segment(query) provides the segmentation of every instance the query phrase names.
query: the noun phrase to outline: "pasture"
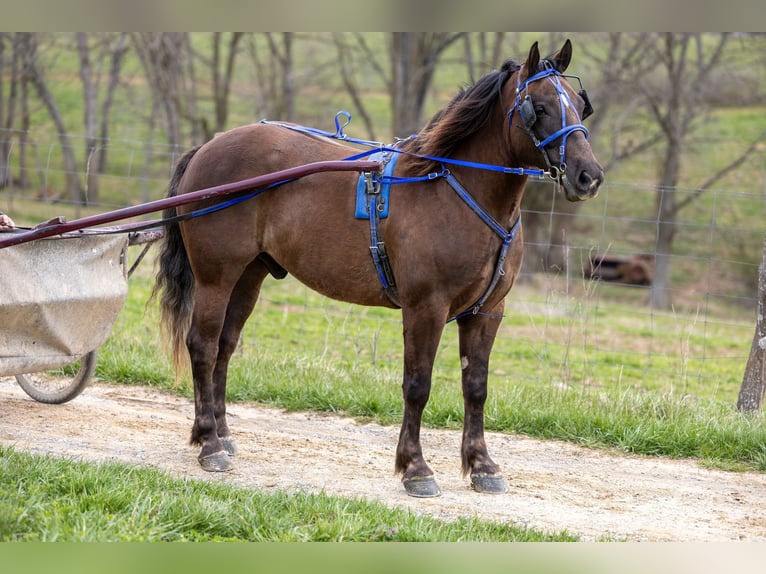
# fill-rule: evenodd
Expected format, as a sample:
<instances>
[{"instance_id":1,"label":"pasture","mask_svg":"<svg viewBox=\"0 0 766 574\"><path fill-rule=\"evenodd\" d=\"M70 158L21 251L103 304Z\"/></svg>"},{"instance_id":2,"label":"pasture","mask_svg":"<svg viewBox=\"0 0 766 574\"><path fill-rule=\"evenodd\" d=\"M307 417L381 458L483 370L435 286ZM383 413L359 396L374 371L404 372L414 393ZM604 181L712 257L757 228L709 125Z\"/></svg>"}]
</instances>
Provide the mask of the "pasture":
<instances>
[{"instance_id":1,"label":"pasture","mask_svg":"<svg viewBox=\"0 0 766 574\"><path fill-rule=\"evenodd\" d=\"M766 426L763 414L741 415L734 407L754 327L754 288L762 240L764 170L732 173L683 212L673 256L673 309L664 312L646 307L647 288L596 283L582 278L578 266L592 253L652 253L657 223L652 214L656 194L651 182L658 157L649 152L611 172L599 198L585 204L566 232L571 265L568 269L525 275L511 292L491 363L485 426L491 431L567 441L597 449L612 449L637 455L690 458L706 466L735 471L766 471ZM399 312L353 306L322 298L289 277L281 282L268 279L260 303L245 329L230 372L228 401L257 401L292 411L322 411L393 426L401 422L401 321ZM239 493L202 484L185 503L176 493L190 485L138 470L137 478L170 493L171 502L153 500L159 521L134 528L118 518L97 533L96 539L116 539L123 529L133 539L215 540L220 539L386 540L388 521L407 523L414 518L402 514L389 520L386 509L320 497L280 496L267 503L251 492ZM101 176L102 205L86 208L66 206L55 193L64 172L58 166L55 136L37 133L34 139L38 198L10 189L0 206L22 224L32 224L60 214L72 217L161 196L177 151L156 144L150 153L144 141L114 141L115 172ZM176 379L160 341L156 303L148 300L153 284L154 249L130 282L128 301L100 355L97 378L113 385L146 385L192 397L188 374ZM5 449L0 457L4 474L17 466L41 483L38 508L62 508L60 515L50 516L51 531L22 530L29 539L85 539L71 518L84 509L67 505L70 495L103 483L111 492L134 470L81 466L28 456ZM216 509L231 495L243 504L274 505L276 514L285 513L285 499L299 514L347 516L349 509L368 518L360 526L319 521L300 532L290 528L262 533L243 523L200 527L212 514L190 527L176 524L169 508L174 504L191 506L209 498ZM687 175L725 164L738 151L732 134L746 138L761 131L762 107L745 106L716 110L685 165ZM432 394L422 419L426 427L459 431L463 417L456 327L447 326L437 357ZM424 532L430 539L523 540L527 533L459 523L457 532L442 524L414 522L395 539L420 539L413 532ZM30 492L3 490L8 540L19 534L18 524L30 524L21 504ZM147 517L137 506L95 504L96 523L111 514ZM48 490L61 476L68 487L63 494ZM71 474L89 474L88 484L76 486ZM697 189L677 189L678 194L697 195ZM568 539L564 533L551 535L553 539Z\"/></svg>"}]
</instances>

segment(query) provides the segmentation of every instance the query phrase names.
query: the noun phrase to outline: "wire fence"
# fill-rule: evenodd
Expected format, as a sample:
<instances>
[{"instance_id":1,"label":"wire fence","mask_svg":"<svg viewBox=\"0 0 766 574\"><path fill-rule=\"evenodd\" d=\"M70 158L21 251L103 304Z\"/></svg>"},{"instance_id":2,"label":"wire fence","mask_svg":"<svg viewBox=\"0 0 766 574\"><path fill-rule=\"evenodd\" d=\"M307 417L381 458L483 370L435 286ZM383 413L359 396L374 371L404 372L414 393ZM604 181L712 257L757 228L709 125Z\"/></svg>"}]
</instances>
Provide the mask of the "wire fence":
<instances>
[{"instance_id":1,"label":"wire fence","mask_svg":"<svg viewBox=\"0 0 766 574\"><path fill-rule=\"evenodd\" d=\"M585 203L574 214L552 187L539 193L550 193L548 207L524 209L525 266L506 302L506 315L495 347L491 366L492 380L505 382L524 381L568 388L633 387L729 400L736 397L749 351L755 322L758 269L763 241L766 200L764 193L674 188L675 200L689 203L676 217L667 284L658 286L655 276L657 234L661 223L656 216L657 189L648 184L611 182L608 178L598 198ZM387 365L400 369L402 351L400 318L396 312L376 312L319 298L290 280L264 289L261 305L286 312L306 314L293 338L307 351L350 365ZM13 215L16 209L29 217L54 217L72 205L63 188L67 177L59 139L49 134L28 134L23 166L18 132L0 133L0 145L5 152L0 179L8 184L0 192L0 208ZM182 151L160 143L141 141L109 141L109 171L99 175L99 198L87 208L98 212L163 197L176 158ZM459 368L456 329L448 325L439 353L436 376L450 377ZM666 310L649 306L651 289L664 288L672 305ZM70 137L69 143L82 157L86 140ZM74 174L86 183L86 168ZM245 345L264 343L246 340ZM272 344L279 350L278 336Z\"/></svg>"}]
</instances>

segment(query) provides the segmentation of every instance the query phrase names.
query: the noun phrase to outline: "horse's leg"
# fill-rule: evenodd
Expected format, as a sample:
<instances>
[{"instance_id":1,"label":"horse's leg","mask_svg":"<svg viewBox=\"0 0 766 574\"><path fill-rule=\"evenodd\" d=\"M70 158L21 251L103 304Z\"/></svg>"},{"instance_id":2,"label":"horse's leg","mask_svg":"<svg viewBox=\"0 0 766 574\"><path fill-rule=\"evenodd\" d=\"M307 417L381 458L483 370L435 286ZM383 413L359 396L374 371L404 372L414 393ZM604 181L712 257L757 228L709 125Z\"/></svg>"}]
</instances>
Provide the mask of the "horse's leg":
<instances>
[{"instance_id":1,"label":"horse's leg","mask_svg":"<svg viewBox=\"0 0 766 574\"><path fill-rule=\"evenodd\" d=\"M429 398L433 365L438 345L444 326L446 317L432 312L417 312L404 308L403 312L404 334L404 369L403 384L404 414L396 454L396 471L402 474L402 482L408 494L417 497L433 497L441 494L432 472L423 457L420 439L421 420L423 411Z\"/></svg>"},{"instance_id":2,"label":"horse's leg","mask_svg":"<svg viewBox=\"0 0 766 574\"><path fill-rule=\"evenodd\" d=\"M268 273L267 267L256 259L246 270L236 285L230 298L222 331L219 339L218 354L213 374L214 411L216 422L217 434L227 455L234 455L237 451L236 444L229 429L226 417L226 386L229 361L238 344L241 331L252 312L257 301L262 283Z\"/></svg>"},{"instance_id":3,"label":"horse's leg","mask_svg":"<svg viewBox=\"0 0 766 574\"><path fill-rule=\"evenodd\" d=\"M459 330L459 348L462 371L462 383L464 402L464 421L461 454L463 474L470 474L473 488L479 492L496 493L503 493L509 490L500 472L500 468L489 456L484 435L484 408L487 396L487 380L490 353L501 321L498 315L502 314L503 302L488 313L496 316L472 315L458 320Z\"/></svg>"},{"instance_id":4,"label":"horse's leg","mask_svg":"<svg viewBox=\"0 0 766 574\"><path fill-rule=\"evenodd\" d=\"M203 469L210 471L222 471L231 470L233 466L218 436L215 406L216 402L213 380L213 372L217 361L219 340L222 330L231 291L219 284L204 284L198 282L195 288L194 307L191 324L186 339L186 343L190 357L194 387L195 401L195 417L190 442L202 446L198 459Z\"/></svg>"}]
</instances>

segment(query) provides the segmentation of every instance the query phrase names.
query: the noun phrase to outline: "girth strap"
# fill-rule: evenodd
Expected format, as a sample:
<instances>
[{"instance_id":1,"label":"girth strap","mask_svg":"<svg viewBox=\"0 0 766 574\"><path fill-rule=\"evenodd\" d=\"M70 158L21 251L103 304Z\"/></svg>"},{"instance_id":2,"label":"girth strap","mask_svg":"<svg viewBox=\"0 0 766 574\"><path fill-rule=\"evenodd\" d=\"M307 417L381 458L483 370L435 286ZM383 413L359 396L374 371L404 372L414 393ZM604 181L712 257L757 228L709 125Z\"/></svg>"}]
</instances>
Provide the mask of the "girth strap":
<instances>
[{"instance_id":1,"label":"girth strap","mask_svg":"<svg viewBox=\"0 0 766 574\"><path fill-rule=\"evenodd\" d=\"M400 308L401 304L393 273L384 243L379 237L378 228L379 221L378 196L379 183L372 181L372 176L369 172L364 174L368 179L368 209L370 225L370 251L379 279L384 291L387 296L395 306Z\"/></svg>"}]
</instances>

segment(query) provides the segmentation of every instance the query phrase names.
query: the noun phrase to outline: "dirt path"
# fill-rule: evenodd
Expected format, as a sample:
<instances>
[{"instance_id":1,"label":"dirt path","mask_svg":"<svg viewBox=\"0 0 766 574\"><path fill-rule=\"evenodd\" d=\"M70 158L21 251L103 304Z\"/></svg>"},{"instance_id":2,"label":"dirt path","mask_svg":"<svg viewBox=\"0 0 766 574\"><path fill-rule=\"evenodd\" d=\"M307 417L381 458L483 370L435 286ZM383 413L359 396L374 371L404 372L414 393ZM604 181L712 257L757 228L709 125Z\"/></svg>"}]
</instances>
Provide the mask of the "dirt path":
<instances>
[{"instance_id":1,"label":"dirt path","mask_svg":"<svg viewBox=\"0 0 766 574\"><path fill-rule=\"evenodd\" d=\"M663 541L766 541L766 473L732 473L703 469L694 462L634 457L587 449L556 441L541 441L513 435L488 434L488 442L494 458L505 470L511 493L495 496L475 494L459 471L459 432L427 430L423 433L424 450L444 493L440 498L423 500L408 497L392 471L398 428L358 423L350 419L312 413L288 413L254 404L235 404L230 407L231 424L241 450L232 473L210 474L200 470L196 461L197 449L186 445L194 409L191 401L151 389L94 384L72 402L54 407L34 402L8 377L0 378L0 443L22 450L95 461L107 460L155 466L178 476L220 481L265 490L307 491L373 499L443 519L467 516L531 526L548 531L568 531L590 541L606 537L621 539Z\"/></svg>"}]
</instances>

